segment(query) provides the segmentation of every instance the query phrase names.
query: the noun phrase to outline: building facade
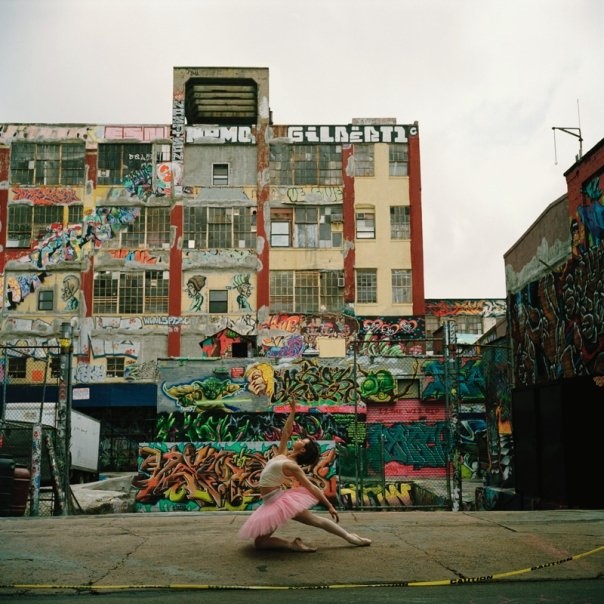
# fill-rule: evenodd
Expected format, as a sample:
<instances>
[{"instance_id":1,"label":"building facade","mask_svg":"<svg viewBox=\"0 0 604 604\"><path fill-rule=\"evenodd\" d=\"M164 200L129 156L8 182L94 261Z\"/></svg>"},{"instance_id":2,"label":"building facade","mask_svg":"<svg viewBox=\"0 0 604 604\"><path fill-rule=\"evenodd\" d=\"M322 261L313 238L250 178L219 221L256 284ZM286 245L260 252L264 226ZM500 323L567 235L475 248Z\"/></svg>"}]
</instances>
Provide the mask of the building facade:
<instances>
[{"instance_id":1,"label":"building facade","mask_svg":"<svg viewBox=\"0 0 604 604\"><path fill-rule=\"evenodd\" d=\"M519 493L542 505L601 507L604 503L597 480L599 430L604 418L604 221L604 139L574 163L566 172L567 192L550 205L504 257L505 261L513 371L512 414L517 473L516 489Z\"/></svg>"},{"instance_id":2,"label":"building facade","mask_svg":"<svg viewBox=\"0 0 604 604\"><path fill-rule=\"evenodd\" d=\"M331 337L334 329L349 334L345 316L422 316L424 304L419 136L417 124L397 125L395 120L353 120L352 124L328 126L276 125L271 120L268 68L174 68L172 125L107 125L5 124L0 126L0 217L2 224L0 266L5 301L1 329L3 344L45 342L59 337L58 324L69 320L74 326L76 359L75 382L98 384L129 379L144 380L153 375L153 362L160 357L244 357L301 353L331 343L314 339L313 326L329 316L334 326L317 330ZM309 317L297 332L282 334L281 318L284 314Z\"/></svg>"}]
</instances>

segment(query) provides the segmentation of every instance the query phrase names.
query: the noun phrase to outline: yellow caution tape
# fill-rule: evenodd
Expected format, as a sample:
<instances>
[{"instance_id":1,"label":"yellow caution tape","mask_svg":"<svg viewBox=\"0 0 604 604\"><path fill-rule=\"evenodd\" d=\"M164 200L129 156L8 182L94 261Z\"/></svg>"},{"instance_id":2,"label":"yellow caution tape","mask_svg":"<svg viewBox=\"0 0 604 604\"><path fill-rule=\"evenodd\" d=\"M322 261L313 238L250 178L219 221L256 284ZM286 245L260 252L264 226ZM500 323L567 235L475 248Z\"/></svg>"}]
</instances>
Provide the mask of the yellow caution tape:
<instances>
[{"instance_id":1,"label":"yellow caution tape","mask_svg":"<svg viewBox=\"0 0 604 604\"><path fill-rule=\"evenodd\" d=\"M311 590L328 589L406 587L442 586L490 582L555 566L592 555L604 550L603 545L589 551L552 562L542 564L517 570L490 575L433 581L414 581L336 584L328 585L300 585L296 586L244 585L182 584L103 585L71 585L49 584L0 584L0 589L31 590L66 590L89 591L146 590Z\"/></svg>"}]
</instances>

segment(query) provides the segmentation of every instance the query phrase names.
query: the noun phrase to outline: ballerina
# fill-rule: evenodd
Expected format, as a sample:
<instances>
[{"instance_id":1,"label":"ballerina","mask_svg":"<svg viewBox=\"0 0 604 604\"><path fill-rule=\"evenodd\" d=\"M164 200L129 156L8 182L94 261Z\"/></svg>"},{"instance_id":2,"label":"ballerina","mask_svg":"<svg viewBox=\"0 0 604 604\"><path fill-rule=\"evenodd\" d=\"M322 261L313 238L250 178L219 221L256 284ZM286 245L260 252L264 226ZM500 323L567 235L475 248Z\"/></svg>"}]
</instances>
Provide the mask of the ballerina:
<instances>
[{"instance_id":1,"label":"ballerina","mask_svg":"<svg viewBox=\"0 0 604 604\"><path fill-rule=\"evenodd\" d=\"M290 519L322 529L343 539L354 546L370 546L371 540L349 532L339 525L339 515L322 490L312 483L305 474L301 466L315 466L320 456L320 450L317 442L308 437L293 441L292 448L288 451L288 442L292 432L295 413L295 402L290 400L290 413L283 428L277 454L269 460L261 472L258 484L263 503L249 517L239 530L239 537L246 539L253 538L256 549L285 549L304 552L315 552L316 548L306 543L300 538L296 538L291 541L272 535L276 530ZM321 517L313 513L308 509L321 502L327 509L332 518ZM290 483L292 479L301 486L282 489Z\"/></svg>"}]
</instances>

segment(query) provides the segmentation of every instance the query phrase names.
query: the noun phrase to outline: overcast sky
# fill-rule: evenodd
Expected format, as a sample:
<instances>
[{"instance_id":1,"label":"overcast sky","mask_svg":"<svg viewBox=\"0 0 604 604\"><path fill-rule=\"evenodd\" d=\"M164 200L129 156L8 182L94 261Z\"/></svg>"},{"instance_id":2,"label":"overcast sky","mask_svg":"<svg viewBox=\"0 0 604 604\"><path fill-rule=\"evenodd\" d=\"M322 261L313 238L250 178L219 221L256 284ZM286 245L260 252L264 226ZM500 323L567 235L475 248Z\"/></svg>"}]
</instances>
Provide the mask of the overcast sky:
<instances>
[{"instance_id":1,"label":"overcast sky","mask_svg":"<svg viewBox=\"0 0 604 604\"><path fill-rule=\"evenodd\" d=\"M505 292L504 255L550 203L567 191L563 173L572 165L579 150L578 138L557 131L555 152L553 127L582 127L584 153L604 137L604 0L0 0L0 123L171 123L173 66L233 66L270 68L270 104L275 124L346 124L356 117L395 117L400 124L419 122L421 156L426 298L504 298Z\"/></svg>"}]
</instances>

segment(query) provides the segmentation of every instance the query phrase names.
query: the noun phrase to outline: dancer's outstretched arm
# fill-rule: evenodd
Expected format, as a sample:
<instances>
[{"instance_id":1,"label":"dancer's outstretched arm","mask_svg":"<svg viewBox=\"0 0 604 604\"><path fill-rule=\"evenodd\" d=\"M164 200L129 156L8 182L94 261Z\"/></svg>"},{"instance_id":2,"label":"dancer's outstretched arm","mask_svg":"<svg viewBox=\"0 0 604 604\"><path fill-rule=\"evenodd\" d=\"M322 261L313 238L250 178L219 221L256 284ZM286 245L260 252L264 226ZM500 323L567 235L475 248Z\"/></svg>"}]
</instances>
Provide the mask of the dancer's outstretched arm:
<instances>
[{"instance_id":1,"label":"dancer's outstretched arm","mask_svg":"<svg viewBox=\"0 0 604 604\"><path fill-rule=\"evenodd\" d=\"M294 401L290 399L289 402L290 408L290 412L282 430L282 433L277 453L280 454L284 454L287 452L289 439L292 433L294 421L295 414L295 410L296 406Z\"/></svg>"}]
</instances>

